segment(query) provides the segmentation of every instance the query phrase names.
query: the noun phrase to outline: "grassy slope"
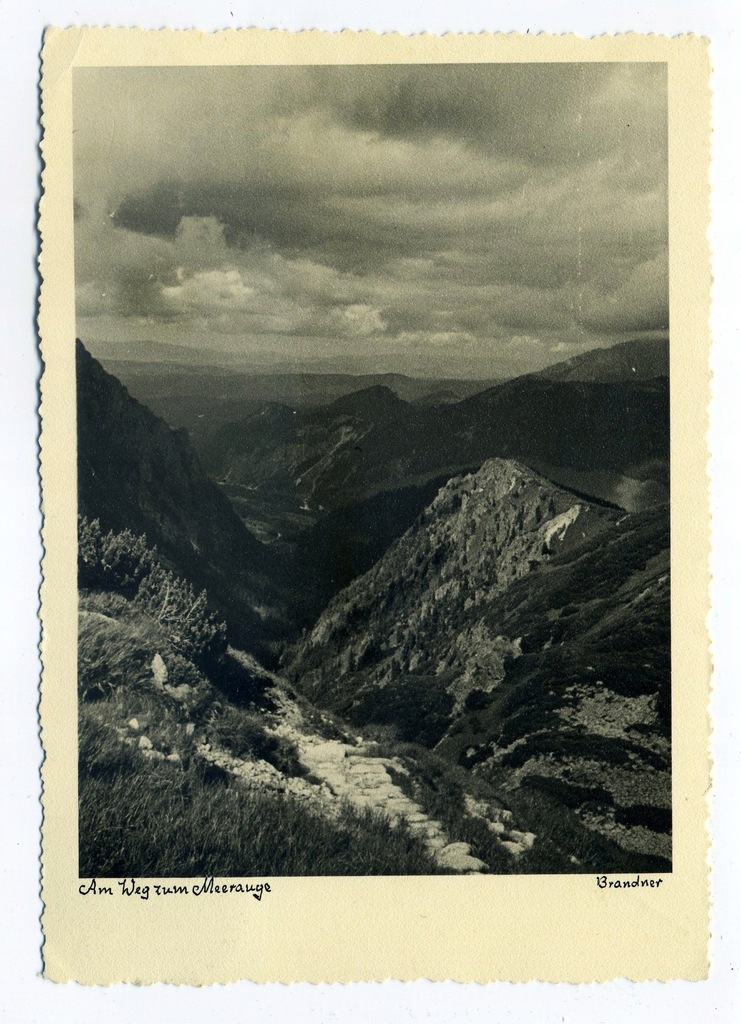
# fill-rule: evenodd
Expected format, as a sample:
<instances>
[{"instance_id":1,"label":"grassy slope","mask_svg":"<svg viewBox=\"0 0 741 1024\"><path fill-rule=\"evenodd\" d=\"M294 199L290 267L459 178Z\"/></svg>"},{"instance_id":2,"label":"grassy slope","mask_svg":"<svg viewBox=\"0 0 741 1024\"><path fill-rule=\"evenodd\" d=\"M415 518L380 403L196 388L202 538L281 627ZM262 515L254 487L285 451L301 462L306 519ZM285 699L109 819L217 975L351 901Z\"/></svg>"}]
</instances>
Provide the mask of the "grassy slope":
<instances>
[{"instance_id":1,"label":"grassy slope","mask_svg":"<svg viewBox=\"0 0 741 1024\"><path fill-rule=\"evenodd\" d=\"M92 699L80 701L79 788L79 869L82 877L127 875L171 877L198 875L240 876L259 875L433 874L438 870L422 845L403 828L392 829L381 816L347 810L340 822L329 820L288 794L244 790L222 773L209 768L196 755L196 743L209 738L245 756L262 757L288 773L296 768L291 750L264 731L265 707L255 703L241 708L230 701L184 659L174 654L156 623L120 597L109 595L82 595L79 664L81 686ZM150 665L155 653L163 658L177 697L153 684ZM134 717L154 749L177 760L148 758L126 725Z\"/></svg>"}]
</instances>

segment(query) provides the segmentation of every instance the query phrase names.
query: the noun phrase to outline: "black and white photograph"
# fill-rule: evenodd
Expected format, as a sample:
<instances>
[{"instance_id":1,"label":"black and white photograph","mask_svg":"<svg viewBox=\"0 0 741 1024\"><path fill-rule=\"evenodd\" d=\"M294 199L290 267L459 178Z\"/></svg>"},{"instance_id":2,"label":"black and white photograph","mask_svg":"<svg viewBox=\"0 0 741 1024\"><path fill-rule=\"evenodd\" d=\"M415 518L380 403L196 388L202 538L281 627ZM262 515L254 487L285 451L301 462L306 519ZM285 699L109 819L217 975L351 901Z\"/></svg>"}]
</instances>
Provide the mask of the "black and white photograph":
<instances>
[{"instance_id":1,"label":"black and white photograph","mask_svg":"<svg viewBox=\"0 0 741 1024\"><path fill-rule=\"evenodd\" d=\"M655 875L672 871L668 111L666 63L511 63L76 67L72 74L79 626L77 649L79 752L79 878L270 878L283 876L460 875Z\"/></svg>"}]
</instances>

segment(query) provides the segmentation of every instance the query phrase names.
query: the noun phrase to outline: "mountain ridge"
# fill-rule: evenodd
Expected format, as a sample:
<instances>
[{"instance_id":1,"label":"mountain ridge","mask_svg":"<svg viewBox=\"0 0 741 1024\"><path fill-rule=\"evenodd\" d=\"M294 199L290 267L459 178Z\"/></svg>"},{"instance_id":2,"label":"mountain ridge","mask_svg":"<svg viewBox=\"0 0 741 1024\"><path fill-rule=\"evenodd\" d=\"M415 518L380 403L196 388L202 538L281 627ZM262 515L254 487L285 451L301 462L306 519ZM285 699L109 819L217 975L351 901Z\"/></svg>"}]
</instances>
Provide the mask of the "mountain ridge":
<instances>
[{"instance_id":1,"label":"mountain ridge","mask_svg":"<svg viewBox=\"0 0 741 1024\"><path fill-rule=\"evenodd\" d=\"M645 380L669 376L669 343L667 338L630 339L606 348L593 349L549 366L531 375L542 379L601 382L605 383L620 380Z\"/></svg>"},{"instance_id":2,"label":"mountain ridge","mask_svg":"<svg viewBox=\"0 0 741 1024\"><path fill-rule=\"evenodd\" d=\"M358 405L352 395L313 410L294 410L280 417L285 430L276 435L272 424L257 414L246 420L219 428L202 451L210 475L251 489L274 488L279 479L286 494L293 493L299 506L332 508L366 499L375 493L411 484L421 484L448 471L449 476L492 457L509 457L559 470L594 474L595 496L614 502L623 477L642 479L647 468L668 464L668 384L666 379L609 383L518 378L452 404L429 407L421 403L371 402L367 391ZM648 480L657 479L653 468L649 470ZM649 498L662 500L662 491ZM664 485L662 470L657 483Z\"/></svg>"},{"instance_id":3,"label":"mountain ridge","mask_svg":"<svg viewBox=\"0 0 741 1024\"><path fill-rule=\"evenodd\" d=\"M371 570L340 592L286 659L288 675L313 701L366 728L372 721L394 730L395 738L429 747L508 790L535 788L563 806L572 807L586 825L657 865L670 858L669 707L668 521L664 511L631 514L581 501L511 459L486 462L476 474L449 480L413 526L393 544Z\"/></svg>"}]
</instances>

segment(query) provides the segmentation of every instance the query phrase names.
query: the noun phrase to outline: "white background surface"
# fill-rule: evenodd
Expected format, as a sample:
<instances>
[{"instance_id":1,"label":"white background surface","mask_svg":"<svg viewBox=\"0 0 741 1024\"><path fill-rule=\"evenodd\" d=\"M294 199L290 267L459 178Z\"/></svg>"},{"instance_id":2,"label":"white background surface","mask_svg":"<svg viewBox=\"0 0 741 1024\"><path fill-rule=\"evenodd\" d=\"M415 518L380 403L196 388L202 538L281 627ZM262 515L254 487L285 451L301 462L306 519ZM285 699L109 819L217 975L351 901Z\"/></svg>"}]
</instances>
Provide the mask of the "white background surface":
<instances>
[{"instance_id":1,"label":"white background surface","mask_svg":"<svg viewBox=\"0 0 741 1024\"><path fill-rule=\"evenodd\" d=\"M114 1024L142 1019L188 1022L395 1022L602 1022L731 1021L739 1015L739 780L739 615L740 389L739 285L738 110L741 96L738 3L731 0L627 3L593 0L503 3L499 0L411 0L268 2L97 0L22 2L0 1L2 157L0 168L2 197L0 415L3 430L0 451L0 721L2 728L2 861L0 865L3 1019L14 1024ZM673 34L692 31L711 37L715 89L712 246L714 250L713 400L710 438L714 532L712 629L715 672L713 751L717 770L712 805L714 905L711 978L708 982L635 985L625 981L577 987L538 984L474 986L388 983L383 985L260 987L246 983L211 989L118 986L107 990L54 985L41 979L38 878L40 748L37 739L38 624L36 618L39 571L36 390L40 368L34 324L37 285L35 211L38 194L38 55L44 25L103 24L150 27L198 27L208 31L231 26L418 31L573 31L585 36L627 30Z\"/></svg>"}]
</instances>

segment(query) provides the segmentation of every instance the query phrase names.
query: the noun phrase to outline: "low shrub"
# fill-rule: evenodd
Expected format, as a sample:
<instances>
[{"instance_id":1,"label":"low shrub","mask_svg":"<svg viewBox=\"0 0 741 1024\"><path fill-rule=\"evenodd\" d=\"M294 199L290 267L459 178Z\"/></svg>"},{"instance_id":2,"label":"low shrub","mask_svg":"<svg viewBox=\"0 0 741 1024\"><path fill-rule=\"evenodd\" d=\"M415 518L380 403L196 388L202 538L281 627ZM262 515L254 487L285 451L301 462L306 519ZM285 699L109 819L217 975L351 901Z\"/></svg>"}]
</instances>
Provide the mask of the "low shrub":
<instances>
[{"instance_id":1,"label":"low shrub","mask_svg":"<svg viewBox=\"0 0 741 1024\"><path fill-rule=\"evenodd\" d=\"M146 536L136 536L130 531L102 533L99 521L78 517L78 583L80 587L112 592L125 598L132 599L162 627L175 650L201 665L211 664L224 654L227 646L226 627L209 611L206 591L196 593L190 584L162 565L155 550L147 547Z\"/></svg>"},{"instance_id":2,"label":"low shrub","mask_svg":"<svg viewBox=\"0 0 741 1024\"><path fill-rule=\"evenodd\" d=\"M155 565L141 581L134 601L149 614L162 626L174 648L183 655L201 664L211 663L226 651L226 628L208 610L206 591L196 594L191 585L160 565Z\"/></svg>"},{"instance_id":3,"label":"low shrub","mask_svg":"<svg viewBox=\"0 0 741 1024\"><path fill-rule=\"evenodd\" d=\"M660 833L670 833L672 828L672 814L671 809L647 805L634 805L626 807L616 806L615 811L615 819L618 823L629 827L642 826Z\"/></svg>"},{"instance_id":4,"label":"low shrub","mask_svg":"<svg viewBox=\"0 0 741 1024\"><path fill-rule=\"evenodd\" d=\"M116 534L111 531L102 533L99 521L78 517L78 578L80 586L120 591L124 596L130 597L135 594L142 580L151 570L156 560L156 553L148 548L145 536L135 536L129 529Z\"/></svg>"},{"instance_id":5,"label":"low shrub","mask_svg":"<svg viewBox=\"0 0 741 1024\"><path fill-rule=\"evenodd\" d=\"M445 733L450 723L450 716L454 703L454 697L446 691L450 680L444 676L429 676L409 674L405 677L403 686L385 688L381 702L373 689L357 698L352 705L344 709L350 721L363 725L369 722L381 725L394 725L397 731L398 738L403 741L419 743L427 747L434 747Z\"/></svg>"},{"instance_id":6,"label":"low shrub","mask_svg":"<svg viewBox=\"0 0 741 1024\"><path fill-rule=\"evenodd\" d=\"M585 827L574 810L567 809L553 794L540 790L538 779L530 787L526 778L520 788L508 793L510 807L519 820L527 822L527 827L537 835L537 842L529 853L528 870L538 874L602 872L620 872L635 869L636 861L611 840Z\"/></svg>"},{"instance_id":7,"label":"low shrub","mask_svg":"<svg viewBox=\"0 0 741 1024\"><path fill-rule=\"evenodd\" d=\"M168 672L168 683L174 687L187 686L195 690L207 684L202 674L191 661L176 652L169 652L165 658L166 665Z\"/></svg>"},{"instance_id":8,"label":"low shrub","mask_svg":"<svg viewBox=\"0 0 741 1024\"><path fill-rule=\"evenodd\" d=\"M596 733L561 730L563 731L543 731L532 734L521 744L506 753L501 760L502 765L515 768L523 766L530 759L542 754L551 755L562 758L572 755L581 756L619 766L629 763L631 754L638 755L646 764L659 769L666 768L666 757L648 748L620 738L608 737Z\"/></svg>"}]
</instances>

